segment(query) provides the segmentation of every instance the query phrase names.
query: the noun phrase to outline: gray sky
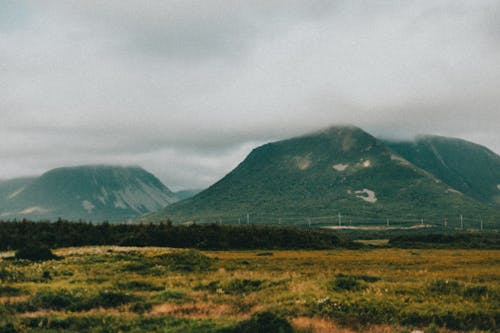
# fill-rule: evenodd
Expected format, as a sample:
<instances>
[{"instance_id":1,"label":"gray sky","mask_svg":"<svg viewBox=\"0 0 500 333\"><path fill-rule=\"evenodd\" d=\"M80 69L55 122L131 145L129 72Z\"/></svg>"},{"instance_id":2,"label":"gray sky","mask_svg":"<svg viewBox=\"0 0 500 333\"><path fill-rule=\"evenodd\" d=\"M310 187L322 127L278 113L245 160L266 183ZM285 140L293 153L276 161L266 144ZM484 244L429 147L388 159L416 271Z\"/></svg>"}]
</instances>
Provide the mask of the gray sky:
<instances>
[{"instance_id":1,"label":"gray sky","mask_svg":"<svg viewBox=\"0 0 500 333\"><path fill-rule=\"evenodd\" d=\"M88 0L46 1L0 0L0 179L41 173L53 167L94 163L131 164L140 165L154 173L173 189L202 187L210 185L236 166L252 148L265 142L289 137L339 123L350 123L361 127L373 134L393 138L408 138L416 134L428 133L460 137L485 145L500 153L500 4L499 0L339 1L271 1L206 1Z\"/></svg>"}]
</instances>

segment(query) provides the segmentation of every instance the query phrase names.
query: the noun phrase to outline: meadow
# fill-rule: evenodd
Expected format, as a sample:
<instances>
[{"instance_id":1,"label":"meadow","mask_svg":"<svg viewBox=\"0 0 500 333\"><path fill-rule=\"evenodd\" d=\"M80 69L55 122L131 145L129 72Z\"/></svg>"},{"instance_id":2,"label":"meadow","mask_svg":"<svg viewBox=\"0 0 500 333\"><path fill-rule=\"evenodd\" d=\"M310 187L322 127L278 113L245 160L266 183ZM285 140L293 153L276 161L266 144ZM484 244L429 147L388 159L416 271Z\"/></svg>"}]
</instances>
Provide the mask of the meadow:
<instances>
[{"instance_id":1,"label":"meadow","mask_svg":"<svg viewBox=\"0 0 500 333\"><path fill-rule=\"evenodd\" d=\"M500 250L470 249L402 249L373 247L360 249L207 251L149 247L90 246L62 248L53 251L59 258L37 262L15 259L13 251L0 252L0 332L274 332L414 332L498 332L500 319Z\"/></svg>"}]
</instances>

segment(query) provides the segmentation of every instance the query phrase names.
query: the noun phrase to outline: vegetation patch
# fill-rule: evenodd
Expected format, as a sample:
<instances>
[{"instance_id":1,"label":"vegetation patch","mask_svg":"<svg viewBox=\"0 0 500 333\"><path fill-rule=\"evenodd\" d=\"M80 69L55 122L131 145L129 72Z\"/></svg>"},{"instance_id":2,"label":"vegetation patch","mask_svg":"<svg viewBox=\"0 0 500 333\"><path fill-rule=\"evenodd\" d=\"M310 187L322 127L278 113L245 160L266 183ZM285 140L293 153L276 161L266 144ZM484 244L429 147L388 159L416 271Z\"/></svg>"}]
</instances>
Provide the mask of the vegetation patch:
<instances>
[{"instance_id":1,"label":"vegetation patch","mask_svg":"<svg viewBox=\"0 0 500 333\"><path fill-rule=\"evenodd\" d=\"M257 255L255 256L273 256L273 252L259 252L255 254Z\"/></svg>"},{"instance_id":2,"label":"vegetation patch","mask_svg":"<svg viewBox=\"0 0 500 333\"><path fill-rule=\"evenodd\" d=\"M197 290L204 290L208 291L212 293L224 293L234 295L242 294L246 294L258 291L264 288L268 284L265 280L251 279L238 279L233 279L226 282L222 282L218 280L212 281L207 284L200 284L194 288Z\"/></svg>"},{"instance_id":3,"label":"vegetation patch","mask_svg":"<svg viewBox=\"0 0 500 333\"><path fill-rule=\"evenodd\" d=\"M153 300L159 302L175 302L181 300L187 300L185 293L178 291L170 290L166 290L158 294L153 297Z\"/></svg>"},{"instance_id":4,"label":"vegetation patch","mask_svg":"<svg viewBox=\"0 0 500 333\"><path fill-rule=\"evenodd\" d=\"M69 317L57 316L28 318L24 318L20 324L21 329L18 331L23 331L36 333L41 332L60 332L68 333L91 332L150 332L173 333L217 333L221 332L222 325L210 320L200 320L165 317L142 317L125 320L123 318L105 315L95 316L87 316Z\"/></svg>"},{"instance_id":5,"label":"vegetation patch","mask_svg":"<svg viewBox=\"0 0 500 333\"><path fill-rule=\"evenodd\" d=\"M225 293L232 294L245 294L261 290L263 288L264 280L240 279L234 279L225 284L222 289Z\"/></svg>"},{"instance_id":6,"label":"vegetation patch","mask_svg":"<svg viewBox=\"0 0 500 333\"><path fill-rule=\"evenodd\" d=\"M250 319L243 321L238 324L232 329L226 330L222 332L231 333L272 333L270 332L279 333L293 333L294 330L291 324L285 319L274 314L274 313L266 311L254 314Z\"/></svg>"},{"instance_id":7,"label":"vegetation patch","mask_svg":"<svg viewBox=\"0 0 500 333\"><path fill-rule=\"evenodd\" d=\"M151 311L152 307L152 304L148 302L140 301L131 304L130 309L133 312L141 314Z\"/></svg>"},{"instance_id":8,"label":"vegetation patch","mask_svg":"<svg viewBox=\"0 0 500 333\"><path fill-rule=\"evenodd\" d=\"M364 282L369 283L375 282L380 280L380 278L375 276L363 275L352 275L338 274L335 278L328 281L327 289L338 292L345 291L357 291L362 289L366 286Z\"/></svg>"},{"instance_id":9,"label":"vegetation patch","mask_svg":"<svg viewBox=\"0 0 500 333\"><path fill-rule=\"evenodd\" d=\"M94 308L113 308L130 302L139 300L140 299L136 296L115 291L100 291L96 294L87 294L81 290L72 290L62 289L57 291L51 290L39 290L28 302L15 304L16 309L22 312L33 311L43 309L73 311L85 311Z\"/></svg>"},{"instance_id":10,"label":"vegetation patch","mask_svg":"<svg viewBox=\"0 0 500 333\"><path fill-rule=\"evenodd\" d=\"M211 258L196 250L181 250L160 255L155 257L156 263L166 267L170 270L175 271L190 272L194 272L205 271L210 269L214 259Z\"/></svg>"},{"instance_id":11,"label":"vegetation patch","mask_svg":"<svg viewBox=\"0 0 500 333\"><path fill-rule=\"evenodd\" d=\"M136 280L132 280L130 281L120 281L115 284L116 288L121 290L142 291L159 291L164 289L164 287L145 281Z\"/></svg>"},{"instance_id":12,"label":"vegetation patch","mask_svg":"<svg viewBox=\"0 0 500 333\"><path fill-rule=\"evenodd\" d=\"M15 256L16 259L21 259L33 261L45 261L50 260L59 259L59 257L53 254L51 250L47 247L42 245L26 245L16 251Z\"/></svg>"},{"instance_id":13,"label":"vegetation patch","mask_svg":"<svg viewBox=\"0 0 500 333\"><path fill-rule=\"evenodd\" d=\"M498 297L498 293L490 291L488 287L484 285L479 285L467 286L456 281L453 281L441 279L436 280L432 281L427 285L427 291L431 293L442 295L456 295L471 299L478 299L484 296L488 295L492 297Z\"/></svg>"},{"instance_id":14,"label":"vegetation patch","mask_svg":"<svg viewBox=\"0 0 500 333\"><path fill-rule=\"evenodd\" d=\"M23 294L24 291L21 288L15 287L8 285L0 285L0 296L17 296Z\"/></svg>"}]
</instances>

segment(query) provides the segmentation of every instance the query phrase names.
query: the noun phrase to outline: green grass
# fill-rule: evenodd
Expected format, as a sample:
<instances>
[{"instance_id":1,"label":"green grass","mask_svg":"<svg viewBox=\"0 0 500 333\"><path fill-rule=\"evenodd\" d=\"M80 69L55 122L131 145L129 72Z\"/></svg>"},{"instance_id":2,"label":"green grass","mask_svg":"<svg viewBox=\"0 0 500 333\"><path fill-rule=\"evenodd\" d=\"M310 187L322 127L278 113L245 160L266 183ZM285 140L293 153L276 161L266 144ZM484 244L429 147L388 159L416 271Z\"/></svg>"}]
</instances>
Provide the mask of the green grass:
<instances>
[{"instance_id":1,"label":"green grass","mask_svg":"<svg viewBox=\"0 0 500 333\"><path fill-rule=\"evenodd\" d=\"M0 332L215 332L224 333L269 331L272 326L285 332L328 332L335 331L400 333L420 329L426 332L497 332L500 321L500 250L448 250L375 248L359 250L297 251L274 251L269 255L254 251L213 251L175 250L163 248L85 247L53 250L63 259L33 262L2 257L0 261Z\"/></svg>"}]
</instances>

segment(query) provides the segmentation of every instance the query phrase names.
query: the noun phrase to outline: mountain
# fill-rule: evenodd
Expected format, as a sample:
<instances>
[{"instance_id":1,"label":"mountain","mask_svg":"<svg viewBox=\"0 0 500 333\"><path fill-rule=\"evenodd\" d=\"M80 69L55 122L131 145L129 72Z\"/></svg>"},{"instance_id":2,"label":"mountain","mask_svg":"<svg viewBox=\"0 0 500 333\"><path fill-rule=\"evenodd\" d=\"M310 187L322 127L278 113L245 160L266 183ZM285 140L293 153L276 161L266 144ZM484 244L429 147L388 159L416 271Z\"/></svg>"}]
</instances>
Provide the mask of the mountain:
<instances>
[{"instance_id":1,"label":"mountain","mask_svg":"<svg viewBox=\"0 0 500 333\"><path fill-rule=\"evenodd\" d=\"M28 177L24 178L19 178L7 180L0 180L0 208L3 202L13 198L18 194L29 184L34 181L35 177Z\"/></svg>"},{"instance_id":2,"label":"mountain","mask_svg":"<svg viewBox=\"0 0 500 333\"><path fill-rule=\"evenodd\" d=\"M460 214L498 216L498 210L493 209L463 194L440 180L430 173L416 166L394 152L382 142L359 128L350 126L339 126L308 135L266 144L253 150L237 167L218 182L195 196L164 208L156 213L145 215L144 220L155 220L169 218L176 222L193 220L200 221L246 222L247 217L253 222L303 222L313 219L327 223L336 222L339 212L344 217L344 221L355 220L361 221L395 219L406 220L423 218L441 222L448 216L455 218Z\"/></svg>"},{"instance_id":3,"label":"mountain","mask_svg":"<svg viewBox=\"0 0 500 333\"><path fill-rule=\"evenodd\" d=\"M463 193L476 199L489 204L500 206L500 157L489 149L480 145L460 139L426 135L418 137L413 141L398 142L390 141L384 142L395 152L413 164L429 172L450 186Z\"/></svg>"},{"instance_id":4,"label":"mountain","mask_svg":"<svg viewBox=\"0 0 500 333\"><path fill-rule=\"evenodd\" d=\"M0 183L0 193L4 197L0 201L0 218L5 219L23 218L34 219L55 219L60 218L75 220L79 219L97 221L105 220L114 221L119 221L132 219L142 214L153 211L177 201L173 193L152 174L139 167L95 166L81 166L77 167L67 167L50 170L39 177L25 181L17 180Z\"/></svg>"},{"instance_id":5,"label":"mountain","mask_svg":"<svg viewBox=\"0 0 500 333\"><path fill-rule=\"evenodd\" d=\"M190 198L194 196L202 191L202 189L189 189L187 190L182 190L174 192L174 193L176 197L179 201L182 200Z\"/></svg>"}]
</instances>

